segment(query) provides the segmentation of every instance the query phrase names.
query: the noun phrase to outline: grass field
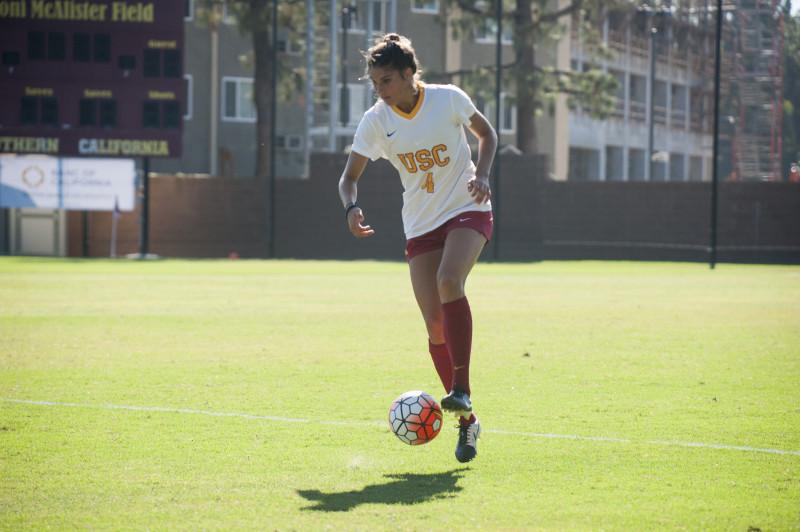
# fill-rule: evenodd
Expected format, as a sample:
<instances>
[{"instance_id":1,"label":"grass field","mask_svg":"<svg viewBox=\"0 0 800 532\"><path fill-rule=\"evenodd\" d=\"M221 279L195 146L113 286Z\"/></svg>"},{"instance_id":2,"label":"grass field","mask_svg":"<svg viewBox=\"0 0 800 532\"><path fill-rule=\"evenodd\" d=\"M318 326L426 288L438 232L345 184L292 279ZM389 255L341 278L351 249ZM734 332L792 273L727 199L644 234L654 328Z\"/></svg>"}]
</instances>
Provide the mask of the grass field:
<instances>
[{"instance_id":1,"label":"grass field","mask_svg":"<svg viewBox=\"0 0 800 532\"><path fill-rule=\"evenodd\" d=\"M344 530L567 529L800 530L800 267L678 264L591 262L477 265L467 288L476 322L472 370L473 398L484 429L477 460L464 467L453 458L456 430L448 424L436 440L424 447L406 447L391 435L384 417L393 397L409 389L423 389L442 397L405 267L402 263L283 261L175 261L141 262L0 258L0 529L179 529Z\"/></svg>"}]
</instances>

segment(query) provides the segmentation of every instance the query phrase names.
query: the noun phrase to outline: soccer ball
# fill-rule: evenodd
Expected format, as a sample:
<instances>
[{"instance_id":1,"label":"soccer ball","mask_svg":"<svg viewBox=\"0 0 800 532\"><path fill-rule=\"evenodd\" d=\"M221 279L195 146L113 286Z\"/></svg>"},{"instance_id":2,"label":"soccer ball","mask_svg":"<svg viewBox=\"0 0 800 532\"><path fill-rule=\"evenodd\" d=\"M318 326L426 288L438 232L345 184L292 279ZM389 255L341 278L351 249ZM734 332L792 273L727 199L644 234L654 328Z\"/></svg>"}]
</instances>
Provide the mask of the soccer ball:
<instances>
[{"instance_id":1,"label":"soccer ball","mask_svg":"<svg viewBox=\"0 0 800 532\"><path fill-rule=\"evenodd\" d=\"M399 396L392 404L389 410L389 423L394 434L403 442L410 445L422 445L434 439L438 434L442 425L442 412L440 407L432 396L422 391L409 391Z\"/></svg>"}]
</instances>

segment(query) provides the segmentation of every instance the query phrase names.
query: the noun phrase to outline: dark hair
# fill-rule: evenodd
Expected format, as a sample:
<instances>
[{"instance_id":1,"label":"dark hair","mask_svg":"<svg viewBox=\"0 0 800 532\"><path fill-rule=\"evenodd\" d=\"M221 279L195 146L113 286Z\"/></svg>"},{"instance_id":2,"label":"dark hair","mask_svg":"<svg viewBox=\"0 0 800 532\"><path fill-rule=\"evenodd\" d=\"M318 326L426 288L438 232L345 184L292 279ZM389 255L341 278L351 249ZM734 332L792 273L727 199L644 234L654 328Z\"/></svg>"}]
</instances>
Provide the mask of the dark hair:
<instances>
[{"instance_id":1,"label":"dark hair","mask_svg":"<svg viewBox=\"0 0 800 532\"><path fill-rule=\"evenodd\" d=\"M409 39L396 33L389 33L376 40L374 45L366 52L362 52L366 62L366 70L365 77L369 77L369 70L374 67L390 67L402 72L407 68L411 68L414 77L418 79L421 73L421 69L411 42Z\"/></svg>"}]
</instances>

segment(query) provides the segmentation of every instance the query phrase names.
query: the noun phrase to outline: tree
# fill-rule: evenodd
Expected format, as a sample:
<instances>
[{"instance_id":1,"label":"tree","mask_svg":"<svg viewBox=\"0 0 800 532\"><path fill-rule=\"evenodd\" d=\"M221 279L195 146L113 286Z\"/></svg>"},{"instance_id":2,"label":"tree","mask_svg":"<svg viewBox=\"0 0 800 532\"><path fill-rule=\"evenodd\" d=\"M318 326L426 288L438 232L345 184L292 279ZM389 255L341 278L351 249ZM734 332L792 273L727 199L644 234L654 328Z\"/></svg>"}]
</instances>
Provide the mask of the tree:
<instances>
[{"instance_id":1,"label":"tree","mask_svg":"<svg viewBox=\"0 0 800 532\"><path fill-rule=\"evenodd\" d=\"M252 62L254 73L254 103L256 110L256 177L263 179L269 175L270 164L271 128L273 120L271 103L273 94L273 87L277 87L280 93L285 94L289 92L287 84L296 84L298 80L297 76L280 75L287 70L287 65L278 64L278 80L273 84L273 71L272 67L273 49L272 26L273 0L203 0L198 18L207 22L210 26L218 24L223 6L235 19L240 31L251 36L253 47L252 56L245 59ZM305 13L303 0L281 0L278 5L278 23L281 28L303 28L305 23ZM297 39L291 29L287 30L289 38Z\"/></svg>"},{"instance_id":2,"label":"tree","mask_svg":"<svg viewBox=\"0 0 800 532\"><path fill-rule=\"evenodd\" d=\"M492 24L491 17L495 9L488 4L503 1L503 26L512 28L514 56L513 62L502 65L505 85L512 88L517 109L517 147L524 153L537 153L536 116L552 105L557 94L566 94L571 107L579 106L594 117L603 118L610 115L616 102L614 94L618 87L616 79L593 64L583 71L565 70L537 64L537 59L543 47L556 44L561 38L567 38L565 30L569 17L579 28L585 49L598 58L606 56L608 52L603 44L599 30L608 11L628 3L621 0L570 0L566 4L553 0L449 0L451 6L456 6L462 15L452 20L452 29L457 37L465 33L471 33L475 28ZM460 74L469 90L485 97L489 97L489 88L493 86L494 65L449 74Z\"/></svg>"}]
</instances>

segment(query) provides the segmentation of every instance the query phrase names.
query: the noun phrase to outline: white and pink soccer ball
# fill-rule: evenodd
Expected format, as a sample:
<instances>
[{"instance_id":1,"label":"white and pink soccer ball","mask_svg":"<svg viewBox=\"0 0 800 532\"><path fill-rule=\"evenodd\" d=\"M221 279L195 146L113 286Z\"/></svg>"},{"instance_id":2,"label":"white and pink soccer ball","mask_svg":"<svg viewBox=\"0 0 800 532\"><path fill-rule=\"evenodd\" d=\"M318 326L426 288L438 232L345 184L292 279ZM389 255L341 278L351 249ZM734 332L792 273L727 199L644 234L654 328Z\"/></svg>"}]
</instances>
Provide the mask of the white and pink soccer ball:
<instances>
[{"instance_id":1,"label":"white and pink soccer ball","mask_svg":"<svg viewBox=\"0 0 800 532\"><path fill-rule=\"evenodd\" d=\"M439 405L431 395L421 391L409 391L399 396L392 404L389 410L389 423L394 434L403 442L410 445L422 445L434 439L438 434L442 426L442 411Z\"/></svg>"}]
</instances>

